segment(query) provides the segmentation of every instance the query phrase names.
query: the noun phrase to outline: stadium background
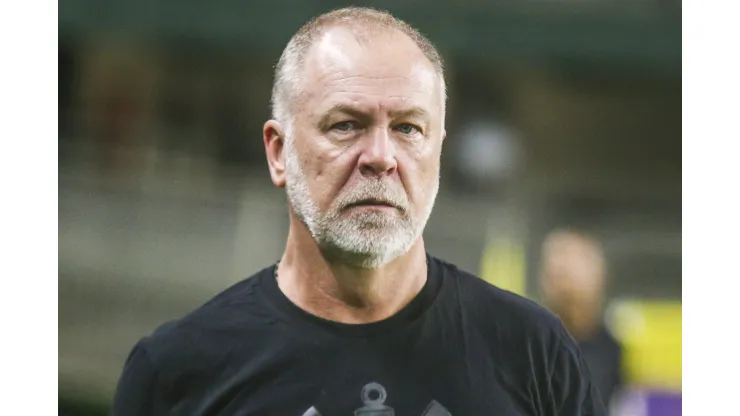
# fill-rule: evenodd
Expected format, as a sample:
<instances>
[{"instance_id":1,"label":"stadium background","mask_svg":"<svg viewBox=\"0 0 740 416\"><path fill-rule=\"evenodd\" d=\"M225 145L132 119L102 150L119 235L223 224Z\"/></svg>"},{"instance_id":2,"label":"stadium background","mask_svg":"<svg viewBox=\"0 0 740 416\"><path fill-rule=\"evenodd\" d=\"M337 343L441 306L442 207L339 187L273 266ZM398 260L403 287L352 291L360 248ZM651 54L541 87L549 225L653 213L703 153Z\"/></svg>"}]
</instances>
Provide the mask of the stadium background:
<instances>
[{"instance_id":1,"label":"stadium background","mask_svg":"<svg viewBox=\"0 0 740 416\"><path fill-rule=\"evenodd\" d=\"M105 414L125 357L136 340L163 322L196 307L219 290L278 259L287 229L284 194L270 184L261 139L261 124L268 118L272 68L292 33L309 18L347 2L324 0L212 1L178 0L59 0L59 387L60 415ZM637 405L622 415L662 414L660 408L646 410L648 399L664 394L681 398L681 2L673 0L493 0L386 0L361 3L383 8L412 23L437 44L446 61L450 94L440 196L425 234L429 250L504 287L538 299L535 282L539 247L545 234L555 226L579 227L598 237L605 246L610 268L608 321L627 349L626 371Z\"/></svg>"}]
</instances>

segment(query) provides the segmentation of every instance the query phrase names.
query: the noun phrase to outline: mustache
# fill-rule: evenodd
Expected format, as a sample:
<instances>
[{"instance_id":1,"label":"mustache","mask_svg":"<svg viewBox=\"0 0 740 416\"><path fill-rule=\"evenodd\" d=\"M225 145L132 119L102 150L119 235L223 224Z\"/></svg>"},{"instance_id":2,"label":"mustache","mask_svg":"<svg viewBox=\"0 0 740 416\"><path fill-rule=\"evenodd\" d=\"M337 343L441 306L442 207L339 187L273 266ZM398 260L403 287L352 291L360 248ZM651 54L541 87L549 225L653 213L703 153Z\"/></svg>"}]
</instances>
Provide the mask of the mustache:
<instances>
[{"instance_id":1,"label":"mustache","mask_svg":"<svg viewBox=\"0 0 740 416\"><path fill-rule=\"evenodd\" d=\"M379 203L383 203L400 209L405 210L407 206L407 199L404 191L397 185L388 181L378 180L367 180L357 184L351 189L341 195L338 202L338 206L342 209L366 201L373 201Z\"/></svg>"}]
</instances>

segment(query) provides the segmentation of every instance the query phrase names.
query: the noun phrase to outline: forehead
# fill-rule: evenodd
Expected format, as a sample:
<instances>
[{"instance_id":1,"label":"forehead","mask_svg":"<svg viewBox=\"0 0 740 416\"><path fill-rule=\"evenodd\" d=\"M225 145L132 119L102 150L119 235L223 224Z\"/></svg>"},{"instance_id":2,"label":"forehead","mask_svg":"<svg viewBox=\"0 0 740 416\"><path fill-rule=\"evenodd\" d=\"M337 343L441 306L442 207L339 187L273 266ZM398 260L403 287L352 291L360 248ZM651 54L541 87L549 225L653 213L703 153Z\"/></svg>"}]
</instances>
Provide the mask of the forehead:
<instances>
[{"instance_id":1,"label":"forehead","mask_svg":"<svg viewBox=\"0 0 740 416\"><path fill-rule=\"evenodd\" d=\"M320 37L307 53L305 63L304 92L308 110L320 111L340 103L357 106L398 108L405 107L424 107L432 111L434 106L442 106L442 80L426 57L412 40L398 30L387 31L359 38L346 28L335 28L329 30Z\"/></svg>"}]
</instances>

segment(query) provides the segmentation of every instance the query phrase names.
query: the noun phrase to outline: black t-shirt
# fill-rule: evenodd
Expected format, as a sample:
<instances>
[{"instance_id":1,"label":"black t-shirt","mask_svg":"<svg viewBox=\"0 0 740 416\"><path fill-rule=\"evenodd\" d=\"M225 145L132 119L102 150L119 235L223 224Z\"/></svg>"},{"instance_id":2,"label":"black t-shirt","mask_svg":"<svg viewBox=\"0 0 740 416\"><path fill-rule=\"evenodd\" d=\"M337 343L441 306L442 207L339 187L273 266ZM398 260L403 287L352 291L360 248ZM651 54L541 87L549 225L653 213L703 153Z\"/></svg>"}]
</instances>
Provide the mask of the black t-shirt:
<instances>
[{"instance_id":1,"label":"black t-shirt","mask_svg":"<svg viewBox=\"0 0 740 416\"><path fill-rule=\"evenodd\" d=\"M605 403L609 403L615 396L618 392L622 385L622 347L609 331L603 326L587 339L581 340L578 344L584 358L591 372L593 382L598 388L600 395Z\"/></svg>"},{"instance_id":2,"label":"black t-shirt","mask_svg":"<svg viewBox=\"0 0 740 416\"><path fill-rule=\"evenodd\" d=\"M372 324L352 325L327 321L306 313L288 300L277 286L274 265L229 288L186 317L163 326L135 346L126 363L113 406L113 415L196 415L375 416L388 415L411 416L534 415L601 416L606 414L578 348L555 316L533 302L497 288L445 262L428 256L429 271L426 286L408 306L389 319Z\"/></svg>"}]
</instances>

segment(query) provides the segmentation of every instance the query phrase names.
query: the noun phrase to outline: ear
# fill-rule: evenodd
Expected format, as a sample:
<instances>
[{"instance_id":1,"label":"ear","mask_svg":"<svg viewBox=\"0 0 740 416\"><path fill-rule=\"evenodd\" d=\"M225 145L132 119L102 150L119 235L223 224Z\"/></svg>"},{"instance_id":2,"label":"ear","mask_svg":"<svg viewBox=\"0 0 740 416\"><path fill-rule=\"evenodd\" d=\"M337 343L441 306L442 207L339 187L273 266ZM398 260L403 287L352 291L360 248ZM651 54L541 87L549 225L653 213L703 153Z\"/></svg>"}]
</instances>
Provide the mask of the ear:
<instances>
[{"instance_id":1,"label":"ear","mask_svg":"<svg viewBox=\"0 0 740 416\"><path fill-rule=\"evenodd\" d=\"M274 120L268 120L263 127L263 138L271 179L275 186L281 188L285 186L286 180L284 151L285 137L285 131L278 121Z\"/></svg>"},{"instance_id":2,"label":"ear","mask_svg":"<svg viewBox=\"0 0 740 416\"><path fill-rule=\"evenodd\" d=\"M442 134L441 136L441 140L443 143L446 137L446 129L443 128Z\"/></svg>"}]
</instances>

